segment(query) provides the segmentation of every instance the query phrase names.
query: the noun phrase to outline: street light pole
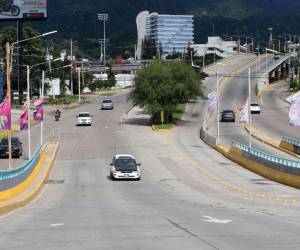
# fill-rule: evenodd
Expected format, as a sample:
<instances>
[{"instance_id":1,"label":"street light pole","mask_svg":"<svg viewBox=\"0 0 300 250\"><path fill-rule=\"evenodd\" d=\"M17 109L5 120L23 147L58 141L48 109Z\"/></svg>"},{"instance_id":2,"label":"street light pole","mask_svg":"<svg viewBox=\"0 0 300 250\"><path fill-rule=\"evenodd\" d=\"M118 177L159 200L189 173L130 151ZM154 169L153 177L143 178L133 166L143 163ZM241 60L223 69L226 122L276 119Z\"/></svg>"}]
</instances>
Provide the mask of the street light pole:
<instances>
[{"instance_id":1,"label":"street light pole","mask_svg":"<svg viewBox=\"0 0 300 250\"><path fill-rule=\"evenodd\" d=\"M9 98L9 102L11 106L11 81L12 61L13 49L15 45L23 42L46 36L53 34L57 32L57 30L41 34L37 36L32 37L15 42L10 45L8 44L10 43L6 43L6 53L7 61L6 59L7 67L7 93ZM29 146L28 150L28 156L30 160L31 158L31 146L30 125L30 69L29 65L26 65L27 71L27 101L28 107L27 105L28 111L27 109L28 115L28 142ZM8 147L9 145L9 167L11 170L11 160L12 156L11 151L11 128L9 131Z\"/></svg>"},{"instance_id":2,"label":"street light pole","mask_svg":"<svg viewBox=\"0 0 300 250\"><path fill-rule=\"evenodd\" d=\"M74 94L73 89L73 74L72 70L73 70L71 66L70 71L70 90L72 95ZM71 60L71 65L73 61L73 41L71 38L70 44L70 48Z\"/></svg>"},{"instance_id":3,"label":"street light pole","mask_svg":"<svg viewBox=\"0 0 300 250\"><path fill-rule=\"evenodd\" d=\"M103 52L104 56L104 66L106 66L106 24L105 26L107 19L108 21L108 14L98 14L98 19L99 21L103 21L103 44L104 54Z\"/></svg>"},{"instance_id":4,"label":"street light pole","mask_svg":"<svg viewBox=\"0 0 300 250\"><path fill-rule=\"evenodd\" d=\"M219 98L219 77L218 68L216 72L217 84L217 144L219 144L220 132L220 113Z\"/></svg>"},{"instance_id":5,"label":"street light pole","mask_svg":"<svg viewBox=\"0 0 300 250\"><path fill-rule=\"evenodd\" d=\"M27 71L27 108L28 118L27 122L28 126L28 155L29 161L31 158L31 132L30 115L30 69L29 65L26 65Z\"/></svg>"},{"instance_id":6,"label":"street light pole","mask_svg":"<svg viewBox=\"0 0 300 250\"><path fill-rule=\"evenodd\" d=\"M10 46L8 42L6 44L6 65L7 83L7 97L8 95L10 106L11 104L11 71L10 54ZM11 141L12 133L11 128L8 131L8 138L9 156L9 169L12 169L12 145ZM9 116L11 117L11 109L10 112ZM11 126L11 124L9 125Z\"/></svg>"},{"instance_id":7,"label":"street light pole","mask_svg":"<svg viewBox=\"0 0 300 250\"><path fill-rule=\"evenodd\" d=\"M79 104L81 101L80 88L81 87L80 84L81 86L80 79L80 75L81 69L82 68L78 67L78 100Z\"/></svg>"},{"instance_id":8,"label":"street light pole","mask_svg":"<svg viewBox=\"0 0 300 250\"><path fill-rule=\"evenodd\" d=\"M45 76L45 72L43 69L42 74L42 79L41 94L41 98L44 102L44 92ZM41 123L41 146L43 143L43 124L44 122L42 118Z\"/></svg>"},{"instance_id":9,"label":"street light pole","mask_svg":"<svg viewBox=\"0 0 300 250\"><path fill-rule=\"evenodd\" d=\"M249 94L248 101L249 99L248 106L249 122L250 127L249 132L249 146L251 149L252 145L252 141L251 128L252 124L251 119L251 107L250 109L251 105L251 70L249 66L248 75L248 89L249 93L247 94Z\"/></svg>"}]
</instances>

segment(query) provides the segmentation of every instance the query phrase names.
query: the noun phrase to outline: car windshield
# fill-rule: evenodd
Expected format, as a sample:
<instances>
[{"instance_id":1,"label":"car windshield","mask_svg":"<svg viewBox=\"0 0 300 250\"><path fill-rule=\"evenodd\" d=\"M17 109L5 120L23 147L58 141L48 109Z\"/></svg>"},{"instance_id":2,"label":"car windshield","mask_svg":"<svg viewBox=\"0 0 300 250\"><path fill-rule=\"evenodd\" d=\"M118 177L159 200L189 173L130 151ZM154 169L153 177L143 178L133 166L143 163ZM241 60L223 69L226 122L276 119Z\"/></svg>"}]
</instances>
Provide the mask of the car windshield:
<instances>
[{"instance_id":1,"label":"car windshield","mask_svg":"<svg viewBox=\"0 0 300 250\"><path fill-rule=\"evenodd\" d=\"M114 168L115 166L116 171L128 170L135 171L137 170L137 165L135 160L130 158L123 158L119 159L116 159L114 163Z\"/></svg>"},{"instance_id":2,"label":"car windshield","mask_svg":"<svg viewBox=\"0 0 300 250\"><path fill-rule=\"evenodd\" d=\"M251 106L259 106L259 105L255 103L251 103Z\"/></svg>"},{"instance_id":3,"label":"car windshield","mask_svg":"<svg viewBox=\"0 0 300 250\"><path fill-rule=\"evenodd\" d=\"M5 138L0 141L0 145L8 145L8 138ZM18 138L16 138L12 137L12 144L14 145L18 144L19 141Z\"/></svg>"},{"instance_id":4,"label":"car windshield","mask_svg":"<svg viewBox=\"0 0 300 250\"><path fill-rule=\"evenodd\" d=\"M231 110L224 110L223 113L225 113L229 114L230 112L230 114L235 113Z\"/></svg>"},{"instance_id":5,"label":"car windshield","mask_svg":"<svg viewBox=\"0 0 300 250\"><path fill-rule=\"evenodd\" d=\"M112 103L112 101L110 100L103 100L102 104L103 103Z\"/></svg>"},{"instance_id":6,"label":"car windshield","mask_svg":"<svg viewBox=\"0 0 300 250\"><path fill-rule=\"evenodd\" d=\"M77 116L79 117L90 117L90 114L88 113L82 113Z\"/></svg>"}]
</instances>

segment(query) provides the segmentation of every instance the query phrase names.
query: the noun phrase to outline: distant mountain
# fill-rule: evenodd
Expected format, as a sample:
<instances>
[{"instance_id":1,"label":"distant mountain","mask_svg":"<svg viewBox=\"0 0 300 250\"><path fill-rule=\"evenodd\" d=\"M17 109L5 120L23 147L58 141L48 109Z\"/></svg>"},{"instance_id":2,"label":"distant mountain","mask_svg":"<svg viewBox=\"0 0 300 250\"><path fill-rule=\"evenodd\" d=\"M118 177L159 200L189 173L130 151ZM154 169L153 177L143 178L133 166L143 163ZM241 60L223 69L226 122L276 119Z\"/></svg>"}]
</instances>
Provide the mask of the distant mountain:
<instances>
[{"instance_id":1,"label":"distant mountain","mask_svg":"<svg viewBox=\"0 0 300 250\"><path fill-rule=\"evenodd\" d=\"M91 55L99 54L99 47L96 41L97 38L102 38L103 34L102 23L97 20L97 13L109 13L109 19L107 26L107 35L110 40L109 50L116 51L132 50L136 40L136 26L135 19L137 14L143 10L147 10L164 14L193 14L195 17L195 42L201 42L205 41L208 35L212 35L214 25L214 33L217 35L228 35L241 34L253 35L261 39L266 39L268 35L267 28L272 26L275 34L289 33L300 34L300 1L292 0L192 0L84 0L48 0L49 9L48 13L49 19L45 22L34 22L33 25L41 31L47 31L55 29L59 30L58 37L62 40L73 38Z\"/></svg>"}]
</instances>

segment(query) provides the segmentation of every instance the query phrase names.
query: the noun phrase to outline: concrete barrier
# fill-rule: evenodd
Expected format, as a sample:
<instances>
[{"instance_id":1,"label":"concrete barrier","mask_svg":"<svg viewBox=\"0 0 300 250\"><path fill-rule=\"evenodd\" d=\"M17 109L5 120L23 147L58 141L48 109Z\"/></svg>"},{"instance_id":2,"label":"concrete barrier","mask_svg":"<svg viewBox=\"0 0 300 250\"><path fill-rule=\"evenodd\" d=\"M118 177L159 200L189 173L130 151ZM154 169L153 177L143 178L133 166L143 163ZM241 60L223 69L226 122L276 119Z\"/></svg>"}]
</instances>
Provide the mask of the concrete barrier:
<instances>
[{"instance_id":1,"label":"concrete barrier","mask_svg":"<svg viewBox=\"0 0 300 250\"><path fill-rule=\"evenodd\" d=\"M51 144L53 148L50 155L46 154L48 148L50 144L47 145L44 149L44 155L40 159L40 160L31 176L26 180L30 182L29 178L32 178L31 183L34 181L34 185L30 188L20 187L22 190L22 194L17 195L17 196L5 201L0 202L0 214L4 214L21 207L25 205L37 196L42 187L46 180L53 165L58 149L59 143L57 142Z\"/></svg>"},{"instance_id":2,"label":"concrete barrier","mask_svg":"<svg viewBox=\"0 0 300 250\"><path fill-rule=\"evenodd\" d=\"M216 138L212 136L207 133L206 134L206 129L205 125L203 125L200 130L200 138L207 144L212 147L215 147L216 143Z\"/></svg>"},{"instance_id":3,"label":"concrete barrier","mask_svg":"<svg viewBox=\"0 0 300 250\"><path fill-rule=\"evenodd\" d=\"M269 159L281 159L280 158L266 154L262 152L260 153L267 155L272 158L268 159L264 158L257 154L256 155L256 150L252 149L248 152L232 145L228 150L221 145L216 145L215 149L224 155L224 156L242 166L249 170L267 178L280 183L297 188L300 188L300 168L291 166L288 166L287 162L293 162L288 160L282 159L277 163ZM299 164L299 162L294 162L295 164Z\"/></svg>"}]
</instances>

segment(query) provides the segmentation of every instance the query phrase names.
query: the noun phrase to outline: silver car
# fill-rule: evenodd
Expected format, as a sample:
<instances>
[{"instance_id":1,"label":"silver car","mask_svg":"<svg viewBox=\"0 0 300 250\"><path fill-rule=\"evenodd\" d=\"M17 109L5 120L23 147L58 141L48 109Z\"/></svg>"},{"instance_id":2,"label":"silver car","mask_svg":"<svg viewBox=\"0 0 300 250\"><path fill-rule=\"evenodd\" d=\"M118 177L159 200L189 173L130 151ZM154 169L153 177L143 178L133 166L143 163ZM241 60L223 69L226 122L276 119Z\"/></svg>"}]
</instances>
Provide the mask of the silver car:
<instances>
[{"instance_id":1,"label":"silver car","mask_svg":"<svg viewBox=\"0 0 300 250\"><path fill-rule=\"evenodd\" d=\"M104 99L101 104L101 109L104 110L109 110L113 109L113 103L111 99Z\"/></svg>"}]
</instances>

